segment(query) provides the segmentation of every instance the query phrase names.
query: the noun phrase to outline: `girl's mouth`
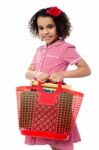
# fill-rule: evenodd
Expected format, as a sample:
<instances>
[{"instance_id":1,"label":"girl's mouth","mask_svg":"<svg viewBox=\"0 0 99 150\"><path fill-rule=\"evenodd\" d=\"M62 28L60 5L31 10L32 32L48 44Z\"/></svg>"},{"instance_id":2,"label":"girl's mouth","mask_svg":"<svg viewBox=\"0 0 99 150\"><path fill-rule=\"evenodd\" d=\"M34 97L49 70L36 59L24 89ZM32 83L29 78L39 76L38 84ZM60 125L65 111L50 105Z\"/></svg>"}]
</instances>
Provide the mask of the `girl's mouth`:
<instances>
[{"instance_id":1,"label":"girl's mouth","mask_svg":"<svg viewBox=\"0 0 99 150\"><path fill-rule=\"evenodd\" d=\"M52 37L50 36L45 36L42 38L46 39L50 39Z\"/></svg>"}]
</instances>

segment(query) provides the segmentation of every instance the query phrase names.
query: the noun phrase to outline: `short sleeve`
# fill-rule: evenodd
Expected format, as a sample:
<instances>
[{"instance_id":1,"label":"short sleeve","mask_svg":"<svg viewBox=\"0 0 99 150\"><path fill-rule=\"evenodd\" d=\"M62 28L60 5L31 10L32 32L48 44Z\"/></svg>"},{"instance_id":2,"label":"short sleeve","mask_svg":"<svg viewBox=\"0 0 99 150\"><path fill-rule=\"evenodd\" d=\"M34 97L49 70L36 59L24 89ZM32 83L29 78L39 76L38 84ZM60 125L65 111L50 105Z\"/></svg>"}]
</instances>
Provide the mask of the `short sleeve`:
<instances>
[{"instance_id":1,"label":"short sleeve","mask_svg":"<svg viewBox=\"0 0 99 150\"><path fill-rule=\"evenodd\" d=\"M78 63L80 61L81 57L77 51L76 52L76 47L73 45L69 45L67 48L67 49L64 55L64 59L68 64L72 65Z\"/></svg>"},{"instance_id":2,"label":"short sleeve","mask_svg":"<svg viewBox=\"0 0 99 150\"><path fill-rule=\"evenodd\" d=\"M32 60L31 64L35 65L36 63L36 54L35 54Z\"/></svg>"},{"instance_id":3,"label":"short sleeve","mask_svg":"<svg viewBox=\"0 0 99 150\"><path fill-rule=\"evenodd\" d=\"M35 65L37 62L39 58L39 56L41 52L41 47L42 46L38 47L34 56L32 60L31 64Z\"/></svg>"}]
</instances>

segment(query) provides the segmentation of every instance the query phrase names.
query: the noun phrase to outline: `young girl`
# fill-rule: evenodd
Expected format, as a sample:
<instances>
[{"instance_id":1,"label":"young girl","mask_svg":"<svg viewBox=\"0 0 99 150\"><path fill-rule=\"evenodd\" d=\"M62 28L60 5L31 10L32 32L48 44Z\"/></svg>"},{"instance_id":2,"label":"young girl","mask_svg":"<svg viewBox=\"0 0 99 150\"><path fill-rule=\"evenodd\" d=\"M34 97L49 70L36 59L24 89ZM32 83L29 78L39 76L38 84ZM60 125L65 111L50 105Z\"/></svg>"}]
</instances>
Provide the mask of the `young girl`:
<instances>
[{"instance_id":1,"label":"young girl","mask_svg":"<svg viewBox=\"0 0 99 150\"><path fill-rule=\"evenodd\" d=\"M45 45L38 47L38 48L34 57L25 75L27 79L41 81L42 83L49 82L56 82L63 81L65 77L66 78L75 78L87 76L91 73L90 69L88 65L85 61L78 53L76 50L75 46L71 44L64 41L65 38L70 35L71 27L71 25L67 16L63 11L56 7L49 7L51 8L42 9L35 13L31 19L29 23L30 30L33 34L36 38L36 36L40 38L41 40L45 42ZM76 142L80 141L80 136L76 124L74 129L73 132L68 140L55 140L43 138L33 137L28 137L28 135L25 139L25 144L38 145L42 145L47 144L51 146L52 150L73 150L73 143ZM66 70L69 65L76 65L76 69L74 70L66 71Z\"/></svg>"}]
</instances>

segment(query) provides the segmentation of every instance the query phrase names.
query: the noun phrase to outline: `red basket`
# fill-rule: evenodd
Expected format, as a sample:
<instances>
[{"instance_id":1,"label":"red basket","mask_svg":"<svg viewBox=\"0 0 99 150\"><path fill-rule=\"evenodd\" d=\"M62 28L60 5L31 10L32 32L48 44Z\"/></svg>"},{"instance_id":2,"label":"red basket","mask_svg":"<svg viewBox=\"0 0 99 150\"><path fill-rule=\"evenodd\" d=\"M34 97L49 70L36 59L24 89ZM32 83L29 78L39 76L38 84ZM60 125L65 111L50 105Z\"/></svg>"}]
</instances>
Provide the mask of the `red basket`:
<instances>
[{"instance_id":1,"label":"red basket","mask_svg":"<svg viewBox=\"0 0 99 150\"><path fill-rule=\"evenodd\" d=\"M83 96L83 95L81 92L75 91L68 89L62 89L62 84L60 83L58 84L58 88L53 92L50 91L46 92L42 89L41 83L39 83L38 86L20 86L16 88L17 97L18 113L19 124L19 128L22 134L25 135L35 137L41 137L55 139L59 139L63 140L68 138L72 131L75 123L76 118L78 114L81 104Z\"/></svg>"}]
</instances>

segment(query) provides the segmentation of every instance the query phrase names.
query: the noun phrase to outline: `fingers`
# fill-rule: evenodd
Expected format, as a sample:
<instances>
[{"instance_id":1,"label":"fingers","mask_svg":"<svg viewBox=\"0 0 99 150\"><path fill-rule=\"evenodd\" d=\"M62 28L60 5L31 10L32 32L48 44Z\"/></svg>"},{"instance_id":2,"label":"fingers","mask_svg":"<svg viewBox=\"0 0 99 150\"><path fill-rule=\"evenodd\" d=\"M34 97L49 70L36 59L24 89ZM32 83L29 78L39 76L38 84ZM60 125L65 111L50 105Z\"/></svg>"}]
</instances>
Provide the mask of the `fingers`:
<instances>
[{"instance_id":1,"label":"fingers","mask_svg":"<svg viewBox=\"0 0 99 150\"><path fill-rule=\"evenodd\" d=\"M63 76L62 72L59 72L53 73L49 76L48 74L41 72L39 72L36 78L37 80L43 83L47 81L48 80L52 81L53 83L62 81L64 77Z\"/></svg>"},{"instance_id":2,"label":"fingers","mask_svg":"<svg viewBox=\"0 0 99 150\"><path fill-rule=\"evenodd\" d=\"M61 73L53 73L51 74L49 79L53 82L59 82L63 80L63 77Z\"/></svg>"},{"instance_id":3,"label":"fingers","mask_svg":"<svg viewBox=\"0 0 99 150\"><path fill-rule=\"evenodd\" d=\"M42 77L38 78L37 79L37 80L43 83L46 82L47 79Z\"/></svg>"},{"instance_id":4,"label":"fingers","mask_svg":"<svg viewBox=\"0 0 99 150\"><path fill-rule=\"evenodd\" d=\"M48 75L45 73L41 73L41 74L37 76L37 80L43 83L47 81L48 79Z\"/></svg>"},{"instance_id":5,"label":"fingers","mask_svg":"<svg viewBox=\"0 0 99 150\"><path fill-rule=\"evenodd\" d=\"M59 82L59 81L56 75L54 73L52 74L51 74L49 79L53 82L56 83L54 82Z\"/></svg>"}]
</instances>

